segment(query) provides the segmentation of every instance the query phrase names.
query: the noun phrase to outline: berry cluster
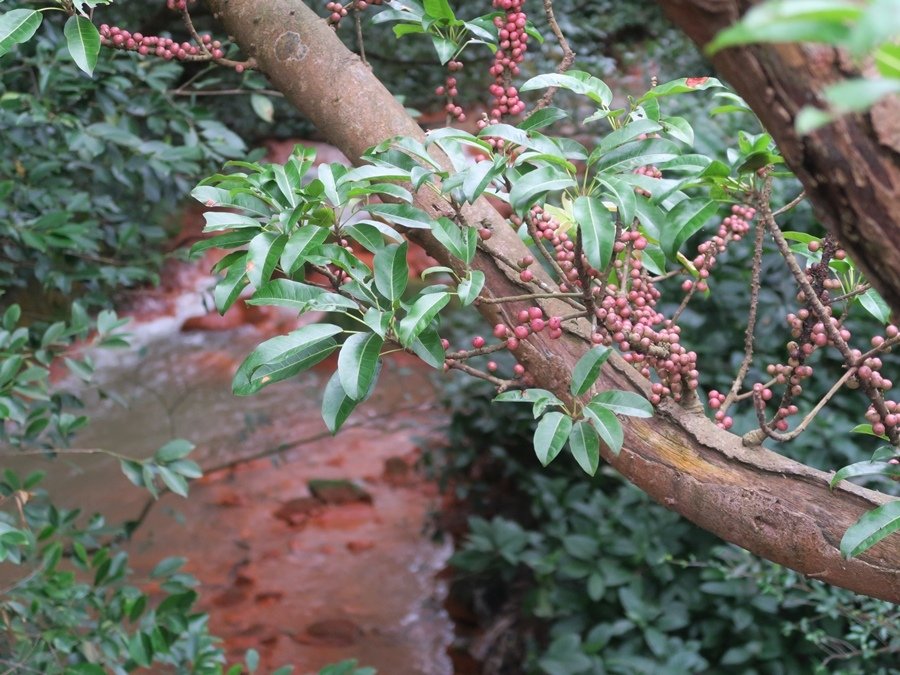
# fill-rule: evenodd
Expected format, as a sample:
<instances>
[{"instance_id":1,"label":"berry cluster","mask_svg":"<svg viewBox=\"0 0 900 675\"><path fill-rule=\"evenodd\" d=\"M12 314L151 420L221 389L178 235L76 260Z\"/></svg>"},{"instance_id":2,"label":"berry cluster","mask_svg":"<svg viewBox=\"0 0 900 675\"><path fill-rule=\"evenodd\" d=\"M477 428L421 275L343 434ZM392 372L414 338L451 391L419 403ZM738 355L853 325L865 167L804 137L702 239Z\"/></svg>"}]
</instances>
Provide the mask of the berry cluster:
<instances>
[{"instance_id":1,"label":"berry cluster","mask_svg":"<svg viewBox=\"0 0 900 675\"><path fill-rule=\"evenodd\" d=\"M527 18L523 10L524 0L493 0L493 7L505 12L505 16L495 16L494 23L499 31L499 47L494 56L494 62L489 71L496 81L489 87L493 98L490 117L498 120L504 115L519 115L525 110L525 103L519 98L517 89L510 85L510 78L520 74L519 63L523 62L529 36L525 30Z\"/></svg>"},{"instance_id":2,"label":"berry cluster","mask_svg":"<svg viewBox=\"0 0 900 675\"><path fill-rule=\"evenodd\" d=\"M693 261L695 267L700 278L696 285L698 291L704 292L708 290L707 279L716 261L716 254L724 252L728 243L740 241L750 231L750 222L756 215L755 209L747 205L732 205L732 214L724 218L718 229L717 233L711 240L701 243L698 249L698 254ZM685 280L682 285L682 290L686 292L691 291L694 285L694 280Z\"/></svg>"},{"instance_id":3,"label":"berry cluster","mask_svg":"<svg viewBox=\"0 0 900 675\"><path fill-rule=\"evenodd\" d=\"M451 118L454 118L460 122L464 122L466 118L463 108L455 103L455 99L458 95L457 78L449 74L445 80L445 85L435 88L435 95L446 97L445 110ZM447 65L448 69L451 73L456 72L463 69L464 65L462 61L454 60L450 60Z\"/></svg>"},{"instance_id":4,"label":"berry cluster","mask_svg":"<svg viewBox=\"0 0 900 675\"><path fill-rule=\"evenodd\" d=\"M614 245L615 258L611 267L618 282L603 284L607 272L592 269L583 255L579 265L592 284L591 293L594 297L596 326L591 338L595 344L616 345L623 353L623 357L649 378L654 371L660 380L653 384L651 402L658 404L662 397L670 396L679 401L686 393L697 388L699 375L696 366L697 355L680 345L680 329L655 309L660 293L643 267L642 252L648 245L647 238L637 230L622 229ZM555 258L565 276L559 287L561 292L584 288L576 258L576 244L554 218L539 206L534 206L528 215L537 241L546 240L553 248ZM520 279L529 281L531 273L524 261Z\"/></svg>"},{"instance_id":5,"label":"berry cluster","mask_svg":"<svg viewBox=\"0 0 900 675\"><path fill-rule=\"evenodd\" d=\"M137 52L142 55L153 55L168 60L200 60L210 58L220 59L224 57L224 51L221 43L208 34L201 35L202 46L195 45L188 42L179 43L166 37L144 35L138 32L132 33L124 29L106 24L102 24L99 29L102 45L118 49Z\"/></svg>"},{"instance_id":6,"label":"berry cluster","mask_svg":"<svg viewBox=\"0 0 900 675\"><path fill-rule=\"evenodd\" d=\"M326 3L325 7L330 13L327 21L336 28L339 26L341 19L348 15L349 10L354 9L358 11L363 11L370 5L381 5L384 0L352 0L344 5L339 2L333 1Z\"/></svg>"}]
</instances>

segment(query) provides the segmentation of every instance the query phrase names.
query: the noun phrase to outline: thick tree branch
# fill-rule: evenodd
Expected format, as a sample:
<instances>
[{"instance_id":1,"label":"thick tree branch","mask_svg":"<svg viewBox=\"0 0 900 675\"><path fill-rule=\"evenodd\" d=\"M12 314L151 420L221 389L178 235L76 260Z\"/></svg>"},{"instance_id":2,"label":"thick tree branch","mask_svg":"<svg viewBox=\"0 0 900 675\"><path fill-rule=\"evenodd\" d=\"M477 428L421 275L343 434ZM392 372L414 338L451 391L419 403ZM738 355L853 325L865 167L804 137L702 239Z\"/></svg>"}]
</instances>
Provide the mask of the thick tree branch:
<instances>
[{"instance_id":1,"label":"thick tree branch","mask_svg":"<svg viewBox=\"0 0 900 675\"><path fill-rule=\"evenodd\" d=\"M843 560L837 547L844 531L864 512L889 500L886 496L844 482L833 491L828 489L828 475L763 449L744 449L740 438L719 429L702 415L665 401L651 420L629 419L625 425L625 445L617 458L604 449L604 457L621 473L660 502L722 538L806 574L875 597L900 602L900 549L890 537L857 559ZM359 157L366 148L394 135L407 135L422 139L422 131L363 63L343 46L328 25L298 0L207 0L214 13L247 54L255 58L275 86L349 157ZM473 266L485 272L489 294L499 297L521 294L517 273L490 255L494 250L513 260L528 254L522 242L485 200L463 209L464 218L475 227L485 221L492 226L493 236L480 247ZM568 399L568 383L575 363L587 347L588 322L580 320L581 337L569 334L553 342L542 333L523 341L515 354L540 385ZM619 388L649 395L649 383L620 357L612 357L605 368L597 388ZM457 268L461 265L425 231L409 233L443 264ZM491 324L509 320L518 307L484 303L478 308ZM424 191L417 196L418 205L433 214L445 213L449 206L437 196ZM550 315L565 314L565 304L551 300L542 305Z\"/></svg>"}]
</instances>

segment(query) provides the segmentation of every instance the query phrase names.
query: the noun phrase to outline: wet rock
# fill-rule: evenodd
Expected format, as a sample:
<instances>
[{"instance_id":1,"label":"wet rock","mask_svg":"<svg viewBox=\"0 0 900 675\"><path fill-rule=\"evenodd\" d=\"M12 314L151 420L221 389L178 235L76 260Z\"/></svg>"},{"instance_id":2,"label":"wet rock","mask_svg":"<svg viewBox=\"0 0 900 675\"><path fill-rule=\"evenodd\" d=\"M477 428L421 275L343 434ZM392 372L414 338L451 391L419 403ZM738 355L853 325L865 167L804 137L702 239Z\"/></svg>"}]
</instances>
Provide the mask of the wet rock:
<instances>
[{"instance_id":1,"label":"wet rock","mask_svg":"<svg viewBox=\"0 0 900 675\"><path fill-rule=\"evenodd\" d=\"M310 480L307 486L315 498L327 504L346 504L356 502L372 503L372 497L367 491L357 484L348 480Z\"/></svg>"},{"instance_id":2,"label":"wet rock","mask_svg":"<svg viewBox=\"0 0 900 675\"><path fill-rule=\"evenodd\" d=\"M305 524L311 515L318 511L322 505L320 501L314 497L301 497L284 502L279 509L274 512L274 516L292 526L300 526Z\"/></svg>"},{"instance_id":3,"label":"wet rock","mask_svg":"<svg viewBox=\"0 0 900 675\"><path fill-rule=\"evenodd\" d=\"M360 553L371 549L375 547L375 542L371 540L353 540L346 543L346 549L352 553Z\"/></svg>"},{"instance_id":4,"label":"wet rock","mask_svg":"<svg viewBox=\"0 0 900 675\"><path fill-rule=\"evenodd\" d=\"M362 636L363 632L361 628L348 619L325 619L308 625L304 633L293 636L298 643L313 645L344 647L353 645Z\"/></svg>"},{"instance_id":5,"label":"wet rock","mask_svg":"<svg viewBox=\"0 0 900 675\"><path fill-rule=\"evenodd\" d=\"M396 486L407 485L411 482L414 476L411 468L407 462L401 457L390 457L384 463L384 467L382 477L388 484Z\"/></svg>"},{"instance_id":6,"label":"wet rock","mask_svg":"<svg viewBox=\"0 0 900 675\"><path fill-rule=\"evenodd\" d=\"M212 601L213 605L217 607L232 607L241 604L247 600L247 593L243 588L237 587L232 587L215 597Z\"/></svg>"}]
</instances>

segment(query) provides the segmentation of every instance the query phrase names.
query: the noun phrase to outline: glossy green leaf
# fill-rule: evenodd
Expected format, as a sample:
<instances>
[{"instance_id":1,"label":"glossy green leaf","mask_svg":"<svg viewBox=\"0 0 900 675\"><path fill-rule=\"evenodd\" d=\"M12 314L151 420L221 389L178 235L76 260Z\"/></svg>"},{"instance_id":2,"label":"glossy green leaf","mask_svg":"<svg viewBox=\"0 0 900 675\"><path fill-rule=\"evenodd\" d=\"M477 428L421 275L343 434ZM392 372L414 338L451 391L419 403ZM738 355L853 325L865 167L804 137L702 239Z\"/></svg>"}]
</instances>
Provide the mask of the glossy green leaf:
<instances>
[{"instance_id":1,"label":"glossy green leaf","mask_svg":"<svg viewBox=\"0 0 900 675\"><path fill-rule=\"evenodd\" d=\"M632 392L612 390L599 393L591 399L591 403L610 410L617 414L641 418L649 418L653 416L654 412L652 405L644 397Z\"/></svg>"},{"instance_id":2,"label":"glossy green leaf","mask_svg":"<svg viewBox=\"0 0 900 675\"><path fill-rule=\"evenodd\" d=\"M76 14L69 17L64 27L64 35L66 39L69 53L78 67L88 75L92 75L97 62L101 45L99 31L88 18Z\"/></svg>"},{"instance_id":3,"label":"glossy green leaf","mask_svg":"<svg viewBox=\"0 0 900 675\"><path fill-rule=\"evenodd\" d=\"M15 9L0 15L0 56L6 54L14 45L26 42L34 35L42 22L43 14L38 11L23 9Z\"/></svg>"},{"instance_id":4,"label":"glossy green leaf","mask_svg":"<svg viewBox=\"0 0 900 675\"><path fill-rule=\"evenodd\" d=\"M559 412L549 412L542 417L535 430L533 439L535 452L537 457L544 467L554 460L565 444L572 427L572 420L569 416Z\"/></svg>"},{"instance_id":5,"label":"glossy green leaf","mask_svg":"<svg viewBox=\"0 0 900 675\"><path fill-rule=\"evenodd\" d=\"M474 248L470 244L470 240L477 244L477 240L472 238L478 235L473 228L462 228L446 217L441 217L435 221L432 230L433 236L455 257L467 263L471 262L471 257L474 257Z\"/></svg>"},{"instance_id":6,"label":"glossy green leaf","mask_svg":"<svg viewBox=\"0 0 900 675\"><path fill-rule=\"evenodd\" d=\"M251 284L257 288L269 281L288 240L287 235L280 235L270 232L262 232L249 243L246 265L247 276Z\"/></svg>"},{"instance_id":7,"label":"glossy green leaf","mask_svg":"<svg viewBox=\"0 0 900 675\"><path fill-rule=\"evenodd\" d=\"M616 226L609 210L598 198L581 196L574 201L573 208L574 220L578 226L581 239L583 252L591 266L598 271L604 271L611 260L616 234Z\"/></svg>"},{"instance_id":8,"label":"glossy green leaf","mask_svg":"<svg viewBox=\"0 0 900 675\"><path fill-rule=\"evenodd\" d=\"M357 310L359 305L353 300L337 293L327 291L323 288L287 279L274 279L260 287L246 303L253 305L262 305L288 307L300 313L313 309L324 311L334 311L338 309Z\"/></svg>"},{"instance_id":9,"label":"glossy green leaf","mask_svg":"<svg viewBox=\"0 0 900 675\"><path fill-rule=\"evenodd\" d=\"M386 246L374 256L374 271L375 285L379 292L393 304L401 298L408 284L407 241L401 244Z\"/></svg>"},{"instance_id":10,"label":"glossy green leaf","mask_svg":"<svg viewBox=\"0 0 900 675\"><path fill-rule=\"evenodd\" d=\"M327 238L329 234L328 229L314 225L305 225L291 234L282 251L280 263L281 267L288 275L292 275L305 260L305 256L315 251Z\"/></svg>"},{"instance_id":11,"label":"glossy green leaf","mask_svg":"<svg viewBox=\"0 0 900 675\"><path fill-rule=\"evenodd\" d=\"M445 292L422 294L410 308L408 314L400 322L398 328L398 337L403 345L408 346L430 323L435 317L448 303L451 296Z\"/></svg>"},{"instance_id":12,"label":"glossy green leaf","mask_svg":"<svg viewBox=\"0 0 900 675\"><path fill-rule=\"evenodd\" d=\"M431 229L433 222L429 215L420 209L408 204L374 204L367 207L367 209L370 213L382 216L397 225L413 229Z\"/></svg>"},{"instance_id":13,"label":"glossy green leaf","mask_svg":"<svg viewBox=\"0 0 900 675\"><path fill-rule=\"evenodd\" d=\"M634 220L637 208L637 198L633 187L616 177L612 176L599 176L599 182L609 193L616 205L618 219L624 227L630 227Z\"/></svg>"},{"instance_id":14,"label":"glossy green leaf","mask_svg":"<svg viewBox=\"0 0 900 675\"><path fill-rule=\"evenodd\" d=\"M849 528L842 538L840 544L840 550L843 556L850 558L861 554L893 533L900 529L900 500L889 502L868 512Z\"/></svg>"},{"instance_id":15,"label":"glossy green leaf","mask_svg":"<svg viewBox=\"0 0 900 675\"><path fill-rule=\"evenodd\" d=\"M658 164L672 159L680 154L679 146L670 140L661 138L649 138L647 139L630 141L610 150L597 158L594 168L596 172L613 173L627 173L642 166Z\"/></svg>"},{"instance_id":16,"label":"glossy green leaf","mask_svg":"<svg viewBox=\"0 0 900 675\"><path fill-rule=\"evenodd\" d=\"M563 74L552 73L539 75L530 79L520 86L519 91L528 91L553 87L565 89L575 93L584 95L605 108L609 106L613 98L610 88L601 80L583 71L569 71Z\"/></svg>"},{"instance_id":17,"label":"glossy green leaf","mask_svg":"<svg viewBox=\"0 0 900 675\"><path fill-rule=\"evenodd\" d=\"M724 86L718 79L710 77L686 77L660 84L650 90L640 99L642 103L646 103L651 99L667 96L704 90L712 88L720 88Z\"/></svg>"},{"instance_id":18,"label":"glossy green leaf","mask_svg":"<svg viewBox=\"0 0 900 675\"><path fill-rule=\"evenodd\" d=\"M170 441L158 449L154 455L154 459L157 463L166 464L187 457L194 448L194 444L184 439L175 439Z\"/></svg>"},{"instance_id":19,"label":"glossy green leaf","mask_svg":"<svg viewBox=\"0 0 900 675\"><path fill-rule=\"evenodd\" d=\"M203 232L214 232L228 229L247 228L261 228L262 224L260 221L250 217L228 212L211 211L204 213L204 218L206 222Z\"/></svg>"},{"instance_id":20,"label":"glossy green leaf","mask_svg":"<svg viewBox=\"0 0 900 675\"><path fill-rule=\"evenodd\" d=\"M875 289L869 289L857 298L860 305L871 315L883 324L888 324L890 320L891 309Z\"/></svg>"},{"instance_id":21,"label":"glossy green leaf","mask_svg":"<svg viewBox=\"0 0 900 675\"><path fill-rule=\"evenodd\" d=\"M510 204L517 213L523 214L541 197L547 193L575 187L576 183L572 177L556 168L552 167L544 167L533 170L515 182L510 193Z\"/></svg>"},{"instance_id":22,"label":"glossy green leaf","mask_svg":"<svg viewBox=\"0 0 900 675\"><path fill-rule=\"evenodd\" d=\"M553 107L547 107L533 113L517 125L521 129L525 131L540 129L548 126L558 121L568 118L569 114L565 111L561 109Z\"/></svg>"},{"instance_id":23,"label":"glossy green leaf","mask_svg":"<svg viewBox=\"0 0 900 675\"><path fill-rule=\"evenodd\" d=\"M581 421L574 424L568 437L570 450L577 463L590 476L595 475L599 465L600 456L599 449L599 437L597 431L588 423Z\"/></svg>"},{"instance_id":24,"label":"glossy green leaf","mask_svg":"<svg viewBox=\"0 0 900 675\"><path fill-rule=\"evenodd\" d=\"M430 326L423 329L412 343L411 348L417 356L427 364L434 368L442 368L444 364L445 354L446 353L437 330Z\"/></svg>"},{"instance_id":25,"label":"glossy green leaf","mask_svg":"<svg viewBox=\"0 0 900 675\"><path fill-rule=\"evenodd\" d=\"M900 465L891 463L887 461L862 461L844 467L835 473L830 482L830 487L834 488L841 481L849 478L869 476L900 477Z\"/></svg>"},{"instance_id":26,"label":"glossy green leaf","mask_svg":"<svg viewBox=\"0 0 900 675\"><path fill-rule=\"evenodd\" d=\"M676 205L669 213L660 237L660 246L670 260L674 260L681 247L689 238L703 227L718 211L718 204L712 200L694 199L686 199Z\"/></svg>"},{"instance_id":27,"label":"glossy green leaf","mask_svg":"<svg viewBox=\"0 0 900 675\"><path fill-rule=\"evenodd\" d=\"M240 261L229 268L224 278L216 284L213 294L214 300L216 307L220 314L224 314L237 299L248 282L243 261Z\"/></svg>"},{"instance_id":28,"label":"glossy green leaf","mask_svg":"<svg viewBox=\"0 0 900 675\"><path fill-rule=\"evenodd\" d=\"M256 392L264 386L290 377L314 365L328 356L338 346L333 337L343 331L339 326L328 324L313 324L299 329L287 335L275 337L265 341L252 351L237 370L232 383L233 392L237 395L248 395Z\"/></svg>"},{"instance_id":29,"label":"glossy green leaf","mask_svg":"<svg viewBox=\"0 0 900 675\"><path fill-rule=\"evenodd\" d=\"M573 395L578 396L586 392L594 383L599 375L602 367L611 354L611 348L598 345L586 352L579 360L573 370L570 386L570 390Z\"/></svg>"},{"instance_id":30,"label":"glossy green leaf","mask_svg":"<svg viewBox=\"0 0 900 675\"><path fill-rule=\"evenodd\" d=\"M463 306L467 306L472 304L478 296L483 288L485 281L485 276L483 272L478 270L472 270L467 277L460 282L457 288L457 293Z\"/></svg>"},{"instance_id":31,"label":"glossy green leaf","mask_svg":"<svg viewBox=\"0 0 900 675\"><path fill-rule=\"evenodd\" d=\"M369 390L376 372L381 348L384 343L383 338L373 333L357 333L347 338L342 347L338 357L338 372L343 390L354 400L360 400Z\"/></svg>"},{"instance_id":32,"label":"glossy green leaf","mask_svg":"<svg viewBox=\"0 0 900 675\"><path fill-rule=\"evenodd\" d=\"M274 105L269 97L261 94L254 93L250 95L250 103L254 112L259 118L268 123L274 122Z\"/></svg>"},{"instance_id":33,"label":"glossy green leaf","mask_svg":"<svg viewBox=\"0 0 900 675\"><path fill-rule=\"evenodd\" d=\"M644 118L629 123L622 127L611 132L602 138L596 149L592 154L597 153L598 158L615 148L646 135L655 133L662 130L664 126L653 120Z\"/></svg>"},{"instance_id":34,"label":"glossy green leaf","mask_svg":"<svg viewBox=\"0 0 900 675\"><path fill-rule=\"evenodd\" d=\"M324 390L322 406L322 416L327 428L333 435L337 432L355 408L358 402L346 394L342 386L338 372L335 372L328 381Z\"/></svg>"},{"instance_id":35,"label":"glossy green leaf","mask_svg":"<svg viewBox=\"0 0 900 675\"><path fill-rule=\"evenodd\" d=\"M604 443L608 446L612 453L617 455L620 451L624 440L624 436L621 424L618 419L612 411L598 405L588 403L583 410L584 414L586 415Z\"/></svg>"}]
</instances>

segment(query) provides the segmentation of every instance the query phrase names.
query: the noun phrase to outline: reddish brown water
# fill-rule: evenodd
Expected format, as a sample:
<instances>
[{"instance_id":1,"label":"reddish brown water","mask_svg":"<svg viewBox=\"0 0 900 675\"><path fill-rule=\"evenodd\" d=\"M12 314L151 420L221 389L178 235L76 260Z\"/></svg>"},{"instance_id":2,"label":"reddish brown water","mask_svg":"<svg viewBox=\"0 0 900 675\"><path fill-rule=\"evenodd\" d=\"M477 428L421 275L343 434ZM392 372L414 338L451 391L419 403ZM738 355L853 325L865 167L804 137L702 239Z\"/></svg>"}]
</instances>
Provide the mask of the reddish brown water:
<instances>
[{"instance_id":1,"label":"reddish brown water","mask_svg":"<svg viewBox=\"0 0 900 675\"><path fill-rule=\"evenodd\" d=\"M192 486L188 501L168 493L156 503L130 545L139 584L159 559L175 555L189 558L187 569L199 578L202 608L211 612L211 630L224 638L228 655L235 658L253 646L267 668L293 663L297 674L313 673L326 664L351 657L378 669L380 675L448 675L453 671L445 650L452 639L452 624L442 607L444 588L435 576L450 554L449 547L430 538L430 513L437 505L436 489L416 475L417 438L431 434L441 420L433 405L434 393L421 366L392 359L385 365L374 397L356 411L336 439L329 435L319 415L321 390L334 368L333 361L246 399L230 394L230 380L237 364L274 326L244 326L219 332L181 332L184 317L203 312L198 293L187 291L160 303L156 318L133 324L137 349L100 356L99 376L104 386L127 402L127 407L99 398L91 404L92 425L78 440L79 447L103 447L135 457L146 456L172 437L186 437L198 445L195 458L210 474ZM59 504L75 502L117 521L134 518L146 504L146 493L129 485L113 459L95 456L68 456L51 468L48 487ZM363 492L340 490L312 499L309 480L352 480ZM194 274L198 289L206 283Z\"/></svg>"}]
</instances>

